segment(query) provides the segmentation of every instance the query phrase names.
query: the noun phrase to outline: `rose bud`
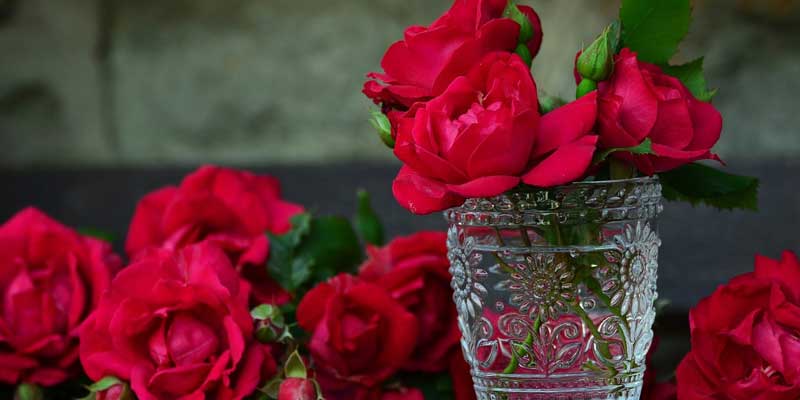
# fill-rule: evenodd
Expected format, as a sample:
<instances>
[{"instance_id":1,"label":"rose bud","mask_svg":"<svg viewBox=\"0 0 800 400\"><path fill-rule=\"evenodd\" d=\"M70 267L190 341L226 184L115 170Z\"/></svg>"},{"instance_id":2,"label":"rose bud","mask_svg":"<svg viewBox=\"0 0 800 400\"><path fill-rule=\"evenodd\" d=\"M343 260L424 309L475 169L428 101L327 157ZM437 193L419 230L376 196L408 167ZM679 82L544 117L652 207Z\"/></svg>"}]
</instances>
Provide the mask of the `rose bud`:
<instances>
[{"instance_id":1,"label":"rose bud","mask_svg":"<svg viewBox=\"0 0 800 400\"><path fill-rule=\"evenodd\" d=\"M256 331L255 336L262 343L285 342L293 338L286 324L282 313L278 307L268 304L263 304L251 310L251 315L256 323Z\"/></svg>"},{"instance_id":2,"label":"rose bud","mask_svg":"<svg viewBox=\"0 0 800 400\"><path fill-rule=\"evenodd\" d=\"M371 117L370 122L377 131L381 140L386 146L390 148L394 148L395 140L392 134L392 130L390 121L388 117L383 112L377 111L371 111Z\"/></svg>"},{"instance_id":3,"label":"rose bud","mask_svg":"<svg viewBox=\"0 0 800 400\"><path fill-rule=\"evenodd\" d=\"M43 400L44 396L40 387L32 384L25 383L18 386L14 396L14 400Z\"/></svg>"},{"instance_id":4,"label":"rose bud","mask_svg":"<svg viewBox=\"0 0 800 400\"><path fill-rule=\"evenodd\" d=\"M607 28L593 43L582 52L578 58L577 65L578 72L582 77L596 82L605 80L609 77L613 70L613 47L612 29Z\"/></svg>"},{"instance_id":5,"label":"rose bud","mask_svg":"<svg viewBox=\"0 0 800 400\"><path fill-rule=\"evenodd\" d=\"M315 384L312 380L299 378L288 378L281 383L278 396L278 400L316 400L317 396Z\"/></svg>"},{"instance_id":6,"label":"rose bud","mask_svg":"<svg viewBox=\"0 0 800 400\"><path fill-rule=\"evenodd\" d=\"M95 393L95 400L134 400L135 398L132 393L130 389L129 385L122 383L111 386L109 389Z\"/></svg>"}]
</instances>

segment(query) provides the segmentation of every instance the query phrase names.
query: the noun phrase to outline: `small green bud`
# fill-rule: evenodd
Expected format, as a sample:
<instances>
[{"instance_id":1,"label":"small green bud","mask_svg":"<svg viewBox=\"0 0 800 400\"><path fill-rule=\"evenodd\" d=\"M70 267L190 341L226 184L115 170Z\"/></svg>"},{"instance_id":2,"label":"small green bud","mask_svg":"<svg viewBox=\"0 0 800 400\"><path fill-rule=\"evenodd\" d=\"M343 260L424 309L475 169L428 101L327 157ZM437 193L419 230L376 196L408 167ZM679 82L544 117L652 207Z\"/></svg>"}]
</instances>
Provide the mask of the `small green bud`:
<instances>
[{"instance_id":1,"label":"small green bud","mask_svg":"<svg viewBox=\"0 0 800 400\"><path fill-rule=\"evenodd\" d=\"M39 386L33 384L23 383L18 386L14 396L14 400L43 400L44 398L43 392Z\"/></svg>"},{"instance_id":2,"label":"small green bud","mask_svg":"<svg viewBox=\"0 0 800 400\"><path fill-rule=\"evenodd\" d=\"M566 104L564 100L558 97L552 96L541 95L539 98L539 104L540 114L544 115Z\"/></svg>"},{"instance_id":3,"label":"small green bud","mask_svg":"<svg viewBox=\"0 0 800 400\"><path fill-rule=\"evenodd\" d=\"M274 343L276 342L285 343L293 339L289 328L286 324L280 308L267 304L262 304L251 310L251 315L256 323L255 337L258 341L264 343Z\"/></svg>"},{"instance_id":4,"label":"small green bud","mask_svg":"<svg viewBox=\"0 0 800 400\"><path fill-rule=\"evenodd\" d=\"M614 47L612 35L613 29L607 28L597 39L582 52L577 61L577 70L582 77L596 81L602 81L607 79L613 71L613 65Z\"/></svg>"},{"instance_id":5,"label":"small green bud","mask_svg":"<svg viewBox=\"0 0 800 400\"><path fill-rule=\"evenodd\" d=\"M516 49L515 52L525 63L527 65L530 67L532 64L533 58L532 54L529 49L525 44L519 44Z\"/></svg>"},{"instance_id":6,"label":"small green bud","mask_svg":"<svg viewBox=\"0 0 800 400\"><path fill-rule=\"evenodd\" d=\"M395 140L392 136L392 131L391 124L387 116L381 111L374 110L370 112L371 114L370 122L373 126L378 132L379 136L385 145L390 148L394 148L395 144Z\"/></svg>"},{"instance_id":7,"label":"small green bud","mask_svg":"<svg viewBox=\"0 0 800 400\"><path fill-rule=\"evenodd\" d=\"M583 79L578 86L576 92L576 98L580 98L589 93L597 89L597 82L590 79Z\"/></svg>"},{"instance_id":8,"label":"small green bud","mask_svg":"<svg viewBox=\"0 0 800 400\"><path fill-rule=\"evenodd\" d=\"M520 25L520 31L518 41L518 43L525 44L533 37L534 33L533 26L530 20L518 7L515 0L509 0L503 13L504 18L512 19Z\"/></svg>"}]
</instances>

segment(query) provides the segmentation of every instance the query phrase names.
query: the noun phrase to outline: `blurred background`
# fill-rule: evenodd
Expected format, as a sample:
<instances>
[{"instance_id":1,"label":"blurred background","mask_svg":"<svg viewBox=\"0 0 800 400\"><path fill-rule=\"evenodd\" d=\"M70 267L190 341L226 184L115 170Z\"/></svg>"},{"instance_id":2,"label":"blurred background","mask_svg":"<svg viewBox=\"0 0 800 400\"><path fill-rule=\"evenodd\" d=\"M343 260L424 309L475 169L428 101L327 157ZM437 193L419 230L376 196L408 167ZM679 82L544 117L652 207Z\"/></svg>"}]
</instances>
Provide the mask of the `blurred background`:
<instances>
[{"instance_id":1,"label":"blurred background","mask_svg":"<svg viewBox=\"0 0 800 400\"><path fill-rule=\"evenodd\" d=\"M352 213L357 187L370 189L391 233L404 234L420 229L444 229L440 216L413 217L394 203L389 186L398 166L389 150L383 147L367 121L370 104L360 93L365 73L378 69L382 53L411 24L429 24L451 4L443 0L0 0L0 176L4 189L0 201L2 220L31 203L68 224L112 232L120 248L137 199L162 185L178 183L184 174L203 162L251 168L278 176L284 183L286 197L323 213ZM706 56L706 74L711 86L721 88L714 102L725 116L725 131L717 149L732 171L761 177L761 213L725 212L669 203L662 218L661 296L672 300L665 323L674 347L685 348L687 309L734 274L749 270L756 251L776 258L782 249L800 250L800 100L800 0L696 0L694 25L676 61ZM619 0L527 0L542 16L546 40L533 68L540 89L565 97L575 96L571 61L583 43L589 43L616 14Z\"/></svg>"}]
</instances>

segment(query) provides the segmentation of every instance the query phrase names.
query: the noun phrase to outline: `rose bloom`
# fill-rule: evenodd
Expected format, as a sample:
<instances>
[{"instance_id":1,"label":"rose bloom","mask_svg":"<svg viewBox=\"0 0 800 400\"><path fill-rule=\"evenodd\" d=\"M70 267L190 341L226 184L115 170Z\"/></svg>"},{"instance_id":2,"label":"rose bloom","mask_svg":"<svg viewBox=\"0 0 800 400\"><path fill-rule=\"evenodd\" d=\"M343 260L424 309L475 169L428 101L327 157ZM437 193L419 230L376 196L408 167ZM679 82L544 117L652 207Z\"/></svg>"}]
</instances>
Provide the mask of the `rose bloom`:
<instances>
[{"instance_id":1,"label":"rose bloom","mask_svg":"<svg viewBox=\"0 0 800 400\"><path fill-rule=\"evenodd\" d=\"M81 235L55 221L33 207L18 213L0 227L0 320L0 382L12 385L25 382L48 386L60 383L77 373L79 326L97 305L102 294L108 288L112 276L121 265L120 258L112 253L110 245L105 242Z\"/></svg>"},{"instance_id":2,"label":"rose bloom","mask_svg":"<svg viewBox=\"0 0 800 400\"><path fill-rule=\"evenodd\" d=\"M399 121L395 155L405 164L394 182L393 192L400 204L417 214L425 214L460 205L467 197L489 197L502 194L523 182L532 186L549 187L567 183L582 178L586 173L594 153L597 136L590 134L596 117L596 97L594 92L576 101L540 117L536 87L528 67L516 54L491 53L475 66L468 75L457 78L443 94L426 103L418 103L414 118L404 118Z\"/></svg>"},{"instance_id":3,"label":"rose bloom","mask_svg":"<svg viewBox=\"0 0 800 400\"><path fill-rule=\"evenodd\" d=\"M166 187L146 195L137 205L127 238L126 250L132 258L144 250L155 247L172 250L203 241L213 242L224 249L243 278L250 282L253 289L254 303L283 303L289 299L288 294L269 278L265 265L269 252L269 244L266 232L281 234L290 230L290 218L304 210L299 206L281 199L279 182L274 178L242 171L212 166L204 166L186 177L179 187Z\"/></svg>"},{"instance_id":4,"label":"rose bloom","mask_svg":"<svg viewBox=\"0 0 800 400\"><path fill-rule=\"evenodd\" d=\"M707 399L756 400L797 400L800 396L800 262L795 254L787 251L779 261L757 255L754 271L737 277L719 288L708 298L701 301L690 313L690 323L692 338L692 348L677 369L678 397L682 400Z\"/></svg>"},{"instance_id":5,"label":"rose bloom","mask_svg":"<svg viewBox=\"0 0 800 400\"><path fill-rule=\"evenodd\" d=\"M410 236L397 238L383 248L369 247L368 252L370 257L361 267L359 276L365 280L373 282L385 288L401 304L410 312L416 316L419 329L417 344L413 354L403 368L411 371L440 372L448 369L450 353L457 348L461 335L458 329L456 310L452 300L452 290L450 286L449 262L447 257L446 236L445 232L421 232Z\"/></svg>"},{"instance_id":6,"label":"rose bloom","mask_svg":"<svg viewBox=\"0 0 800 400\"><path fill-rule=\"evenodd\" d=\"M460 349L458 349L452 353L450 360L450 374L453 383L454 395L455 400L476 400L476 396L472 378L469 365L466 362Z\"/></svg>"},{"instance_id":7,"label":"rose bloom","mask_svg":"<svg viewBox=\"0 0 800 400\"><path fill-rule=\"evenodd\" d=\"M633 162L639 170L647 175L667 171L691 162L704 159L719 159L709 151L719 139L722 128L722 117L713 105L697 100L680 80L664 73L658 66L637 60L636 53L625 48L615 58L615 69L609 80L599 84L598 112L598 126L601 148L621 148L638 146L647 138L651 139L654 155L633 155L624 152L614 153Z\"/></svg>"},{"instance_id":8,"label":"rose bloom","mask_svg":"<svg viewBox=\"0 0 800 400\"><path fill-rule=\"evenodd\" d=\"M87 321L81 333L80 358L87 375L95 381L110 375L128 382L139 400L184 399L241 399L251 394L259 384L272 377L277 368L269 347L254 340L252 319L247 306L249 288L240 281L227 256L213 244L204 243L186 247L176 252L155 250L144 255L117 275L97 309Z\"/></svg>"},{"instance_id":9,"label":"rose bloom","mask_svg":"<svg viewBox=\"0 0 800 400\"><path fill-rule=\"evenodd\" d=\"M496 51L514 51L518 43L520 26L511 19L501 18L508 0L456 0L450 9L428 27L412 26L405 31L404 39L393 44L384 55L381 65L385 73L371 73L367 76L372 79L365 83L363 93L378 104L382 104L392 118L392 111L406 110L416 102L425 101L444 92L455 78L464 74L487 54ZM520 10L530 19L534 35L527 44L532 56L537 55L542 39L541 23L538 16L531 7L519 6Z\"/></svg>"},{"instance_id":10,"label":"rose bloom","mask_svg":"<svg viewBox=\"0 0 800 400\"><path fill-rule=\"evenodd\" d=\"M416 345L417 333L417 322L415 317L389 295L384 288L373 283L360 281L355 277L343 274L319 284L306 294L298 306L297 315L299 326L312 335L308 345L314 364L318 379L327 398L340 399L372 399L369 394L407 363Z\"/></svg>"}]
</instances>

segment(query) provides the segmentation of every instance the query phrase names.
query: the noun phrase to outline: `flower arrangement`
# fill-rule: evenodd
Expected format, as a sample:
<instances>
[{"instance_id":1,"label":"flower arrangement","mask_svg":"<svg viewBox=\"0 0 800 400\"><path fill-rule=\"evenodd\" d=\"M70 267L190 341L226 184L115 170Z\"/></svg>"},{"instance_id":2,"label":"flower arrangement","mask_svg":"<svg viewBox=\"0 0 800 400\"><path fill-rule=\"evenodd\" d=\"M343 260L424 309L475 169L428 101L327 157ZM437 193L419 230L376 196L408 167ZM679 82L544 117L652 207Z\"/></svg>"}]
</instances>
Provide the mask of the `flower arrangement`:
<instances>
[{"instance_id":1,"label":"flower arrangement","mask_svg":"<svg viewBox=\"0 0 800 400\"><path fill-rule=\"evenodd\" d=\"M645 0L623 0L619 17L588 46L578 52L574 67L564 72L576 75L576 101L540 96L530 67L544 38L539 18L532 8L515 4L513 0L457 0L446 13L428 27L410 26L402 39L389 47L381 63L384 73L370 73L362 92L380 106L371 119L383 139L403 165L392 187L398 203L419 215L459 206L468 198L487 198L511 192L547 188L587 180L621 179L659 174L667 199L706 203L721 208L756 208L757 179L731 175L695 161L721 159L711 150L720 138L724 119L710 102L717 90L708 90L702 69L702 58L678 66L669 63L690 26L690 0L651 1Z\"/></svg>"},{"instance_id":2,"label":"flower arrangement","mask_svg":"<svg viewBox=\"0 0 800 400\"><path fill-rule=\"evenodd\" d=\"M365 193L360 193L354 217L318 216L283 198L276 178L208 165L189 174L179 185L158 189L138 201L125 243L126 261L114 253L109 242L64 226L32 207L21 211L0 227L0 381L12 389L14 400L74 397L99 400L233 399L327 400L475 399L470 367L462 354L465 321L453 300L474 315L483 306L473 293L487 288L462 267L472 255L447 245L459 232L421 232L384 242L383 228ZM723 127L702 73L702 58L679 66L669 64L690 24L690 0L623 0L619 18L577 54L570 72L576 77L576 100L568 102L540 94L530 68L544 38L537 12L512 0L457 0L447 12L427 27L413 26L386 51L382 73L370 73L363 92L382 107L372 117L382 139L404 164L393 184L394 197L413 213L424 214L461 206L472 199L543 192L579 182L617 181L658 174L666 198L726 208L755 209L758 180L725 173L698 161L721 161L712 151ZM757 256L754 272L734 278L691 311L692 349L677 370L675 382L656 382L651 368L644 375L643 399L797 399L800 395L800 261L788 251L779 261ZM622 330L635 331L622 317L632 310L649 309L655 287L640 285L627 294L617 276L610 286L598 284L604 274L637 275L644 282L657 254L658 237L646 224L610 231L617 245L601 256L555 254L508 263L498 251L493 269L536 283L544 276L558 285L523 287L511 279L494 282L512 293L511 303L534 320L534 327L506 352L485 346L487 367L510 373L525 367L538 368L528 348L560 318L555 307L585 309L568 292L583 284L616 318L616 325L597 323L585 312L574 317L590 331L595 355L582 366L616 377L615 362L643 371L624 357L630 352L646 354L653 334L645 323L637 329L641 343L608 339ZM492 239L532 245L592 245L607 232L598 224L561 224L557 220L540 231L521 229ZM556 356L578 359L577 332L561 330L574 350ZM527 299L541 294L550 309Z\"/></svg>"}]
</instances>

